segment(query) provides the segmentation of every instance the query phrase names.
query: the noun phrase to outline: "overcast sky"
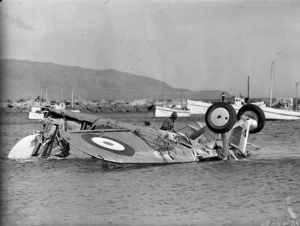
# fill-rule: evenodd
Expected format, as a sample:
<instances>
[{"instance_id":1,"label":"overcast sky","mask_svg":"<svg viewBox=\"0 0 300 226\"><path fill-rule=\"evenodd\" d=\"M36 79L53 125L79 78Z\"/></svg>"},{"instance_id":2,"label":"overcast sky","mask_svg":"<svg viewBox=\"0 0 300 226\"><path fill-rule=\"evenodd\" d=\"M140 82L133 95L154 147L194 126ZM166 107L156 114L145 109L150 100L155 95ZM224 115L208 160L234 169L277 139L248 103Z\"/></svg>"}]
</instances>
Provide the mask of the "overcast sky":
<instances>
[{"instance_id":1,"label":"overcast sky","mask_svg":"<svg viewBox=\"0 0 300 226\"><path fill-rule=\"evenodd\" d=\"M220 89L229 91L232 95L247 94L247 76L250 76L250 96L255 97L261 96L268 97L270 92L271 60L275 62L275 81L273 93L278 97L296 96L295 82L298 76L300 80L300 0L156 0L29 0L23 1L3 0L0 4L1 10L1 31L2 59L16 59L46 62L96 69L105 69L109 68L162 80L177 88L185 88L193 90L211 90Z\"/></svg>"}]
</instances>

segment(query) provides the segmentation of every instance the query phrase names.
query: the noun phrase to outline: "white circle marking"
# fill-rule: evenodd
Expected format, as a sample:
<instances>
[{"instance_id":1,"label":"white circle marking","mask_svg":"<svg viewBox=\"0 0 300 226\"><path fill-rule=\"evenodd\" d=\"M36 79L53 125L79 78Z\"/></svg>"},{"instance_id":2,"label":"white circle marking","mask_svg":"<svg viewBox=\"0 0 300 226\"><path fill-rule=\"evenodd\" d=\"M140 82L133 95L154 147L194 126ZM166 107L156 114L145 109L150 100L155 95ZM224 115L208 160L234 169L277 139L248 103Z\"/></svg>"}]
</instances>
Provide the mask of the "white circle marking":
<instances>
[{"instance_id":1,"label":"white circle marking","mask_svg":"<svg viewBox=\"0 0 300 226\"><path fill-rule=\"evenodd\" d=\"M105 138L99 137L94 137L93 136L92 141L95 143L101 146L112 150L119 151L124 151L125 149L125 147L119 143L115 141Z\"/></svg>"},{"instance_id":2,"label":"white circle marking","mask_svg":"<svg viewBox=\"0 0 300 226\"><path fill-rule=\"evenodd\" d=\"M211 119L214 125L219 126L223 126L228 122L229 118L229 111L228 113L227 109L223 108L218 108L214 110L211 115Z\"/></svg>"}]
</instances>

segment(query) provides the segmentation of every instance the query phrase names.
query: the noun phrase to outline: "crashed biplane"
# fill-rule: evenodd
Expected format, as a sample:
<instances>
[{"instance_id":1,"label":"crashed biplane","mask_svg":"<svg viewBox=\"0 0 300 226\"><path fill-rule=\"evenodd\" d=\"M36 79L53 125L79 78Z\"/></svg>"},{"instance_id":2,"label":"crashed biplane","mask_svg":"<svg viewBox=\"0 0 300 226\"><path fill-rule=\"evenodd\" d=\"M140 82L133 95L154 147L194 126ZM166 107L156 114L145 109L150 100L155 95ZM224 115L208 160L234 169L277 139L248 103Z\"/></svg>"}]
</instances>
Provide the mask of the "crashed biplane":
<instances>
[{"instance_id":1,"label":"crashed biplane","mask_svg":"<svg viewBox=\"0 0 300 226\"><path fill-rule=\"evenodd\" d=\"M234 109L230 104L223 102L212 104L206 113L205 118L205 124L198 127L187 125L191 131L190 135L179 131L174 133L147 126L141 126L108 118L99 118L99 116L87 114L64 111L50 110L50 116L45 121L42 131L33 134L22 139L14 146L9 154L8 158L21 159L38 157L45 158L96 158L101 160L105 163L130 164L163 164L196 162L204 160L225 159L241 159L250 156L252 151L258 149L258 147L248 143L249 133L257 133L261 131L265 124L265 117L263 112L258 106L250 104L244 105L237 114Z\"/></svg>"}]
</instances>

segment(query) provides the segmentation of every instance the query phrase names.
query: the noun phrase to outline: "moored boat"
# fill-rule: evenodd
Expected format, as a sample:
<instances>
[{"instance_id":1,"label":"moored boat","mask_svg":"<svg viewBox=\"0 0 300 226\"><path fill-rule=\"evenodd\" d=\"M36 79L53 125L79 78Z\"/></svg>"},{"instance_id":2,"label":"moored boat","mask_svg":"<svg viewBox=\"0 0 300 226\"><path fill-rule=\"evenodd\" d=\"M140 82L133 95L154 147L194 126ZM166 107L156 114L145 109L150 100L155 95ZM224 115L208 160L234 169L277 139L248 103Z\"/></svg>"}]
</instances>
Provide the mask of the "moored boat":
<instances>
[{"instance_id":1,"label":"moored boat","mask_svg":"<svg viewBox=\"0 0 300 226\"><path fill-rule=\"evenodd\" d=\"M264 112L267 120L300 120L300 113L298 110L298 99L297 95L298 89L298 79L296 82L296 93L295 110L296 111L292 110L293 106L293 98L277 98L276 102L272 104L273 94L272 96L273 91L274 75L274 63L272 60L271 65L271 73L270 92L270 96L269 107L265 106L261 106L261 108Z\"/></svg>"},{"instance_id":2,"label":"moored boat","mask_svg":"<svg viewBox=\"0 0 300 226\"><path fill-rule=\"evenodd\" d=\"M170 117L170 115L174 112L178 113L177 114L177 117L189 117L191 113L192 112L188 109L184 109L175 107L157 106L155 108L155 117Z\"/></svg>"},{"instance_id":3,"label":"moored boat","mask_svg":"<svg viewBox=\"0 0 300 226\"><path fill-rule=\"evenodd\" d=\"M206 114L206 113L208 109L212 104L213 103L206 102L199 100L198 101L192 100L187 100L187 108L190 109L192 115L193 114ZM232 105L236 112L238 112L241 107L245 104L245 102L244 98L238 97L232 97Z\"/></svg>"},{"instance_id":4,"label":"moored boat","mask_svg":"<svg viewBox=\"0 0 300 226\"><path fill-rule=\"evenodd\" d=\"M38 111L34 112L29 112L28 119L31 120L43 120L45 116L45 113L41 111Z\"/></svg>"},{"instance_id":5,"label":"moored boat","mask_svg":"<svg viewBox=\"0 0 300 226\"><path fill-rule=\"evenodd\" d=\"M213 104L199 100L197 101L193 100L189 100L188 98L187 103L187 108L190 109L190 113L193 114L200 114L204 115L209 107Z\"/></svg>"},{"instance_id":6,"label":"moored boat","mask_svg":"<svg viewBox=\"0 0 300 226\"><path fill-rule=\"evenodd\" d=\"M300 112L298 111L294 111L290 109L284 108L280 108L268 107L263 103L265 102L255 102L257 103L252 103L260 107L264 112L266 120L299 120L300 118ZM208 109L212 104L207 102L199 101L187 100L188 106L188 107L191 111L191 114L205 114ZM237 113L239 110L243 105L244 104L233 104L233 106Z\"/></svg>"},{"instance_id":7,"label":"moored boat","mask_svg":"<svg viewBox=\"0 0 300 226\"><path fill-rule=\"evenodd\" d=\"M300 120L300 113L299 111L295 111L287 109L273 108L271 107L261 106L261 108L264 112L267 121L268 120Z\"/></svg>"},{"instance_id":8,"label":"moored boat","mask_svg":"<svg viewBox=\"0 0 300 226\"><path fill-rule=\"evenodd\" d=\"M45 105L39 105L35 104L37 105L32 106L30 111L28 115L28 119L33 120L43 120L48 112L48 110L49 106Z\"/></svg>"},{"instance_id":9,"label":"moored boat","mask_svg":"<svg viewBox=\"0 0 300 226\"><path fill-rule=\"evenodd\" d=\"M65 110L66 109L66 105L65 102L61 101L62 102L56 101L51 101L50 103L51 107L57 110Z\"/></svg>"}]
</instances>

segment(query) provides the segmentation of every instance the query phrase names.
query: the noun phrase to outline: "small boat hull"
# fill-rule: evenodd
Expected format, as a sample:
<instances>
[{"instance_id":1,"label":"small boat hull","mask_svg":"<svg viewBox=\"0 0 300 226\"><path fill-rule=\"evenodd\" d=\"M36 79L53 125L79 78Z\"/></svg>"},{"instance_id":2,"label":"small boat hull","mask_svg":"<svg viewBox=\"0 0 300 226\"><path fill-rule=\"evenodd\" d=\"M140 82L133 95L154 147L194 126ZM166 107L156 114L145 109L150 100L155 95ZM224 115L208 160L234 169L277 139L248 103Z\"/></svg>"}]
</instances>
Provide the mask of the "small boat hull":
<instances>
[{"instance_id":1,"label":"small boat hull","mask_svg":"<svg viewBox=\"0 0 300 226\"><path fill-rule=\"evenodd\" d=\"M190 109L191 114L200 114L205 115L208 109L212 104L213 103L202 102L204 101L199 101L187 100L187 108ZM232 104L232 105L236 112L240 111L239 110L243 105L241 104Z\"/></svg>"},{"instance_id":2,"label":"small boat hull","mask_svg":"<svg viewBox=\"0 0 300 226\"><path fill-rule=\"evenodd\" d=\"M298 112L290 110L280 109L267 107L262 103L264 102L255 102L257 103L252 103L260 107L263 111L265 115L266 120L300 120L300 112ZM187 100L187 107L191 110L191 114L206 114L206 113L208 109L212 104L201 101L199 101ZM245 105L232 104L233 107L237 113L241 108L241 107Z\"/></svg>"},{"instance_id":3,"label":"small boat hull","mask_svg":"<svg viewBox=\"0 0 300 226\"><path fill-rule=\"evenodd\" d=\"M45 116L44 113L34 112L29 112L29 114L28 118L31 120L43 120Z\"/></svg>"},{"instance_id":4,"label":"small boat hull","mask_svg":"<svg viewBox=\"0 0 300 226\"><path fill-rule=\"evenodd\" d=\"M48 111L47 112L47 107L45 106L32 106L30 111L28 117L30 120L43 120L45 116Z\"/></svg>"},{"instance_id":5,"label":"small boat hull","mask_svg":"<svg viewBox=\"0 0 300 226\"><path fill-rule=\"evenodd\" d=\"M279 109L267 107L261 107L261 108L264 112L265 116L267 120L300 120L300 112L289 110Z\"/></svg>"},{"instance_id":6,"label":"small boat hull","mask_svg":"<svg viewBox=\"0 0 300 226\"><path fill-rule=\"evenodd\" d=\"M190 109L190 113L193 114L204 114L202 115L206 114L206 113L208 109L212 104L211 103L207 103L202 101L199 101L187 100L187 108Z\"/></svg>"},{"instance_id":7,"label":"small boat hull","mask_svg":"<svg viewBox=\"0 0 300 226\"><path fill-rule=\"evenodd\" d=\"M155 117L170 117L173 112L175 112L177 113L177 117L190 117L191 112L189 111L191 110L186 110L182 109L174 108L160 106L156 106L155 109Z\"/></svg>"}]
</instances>

